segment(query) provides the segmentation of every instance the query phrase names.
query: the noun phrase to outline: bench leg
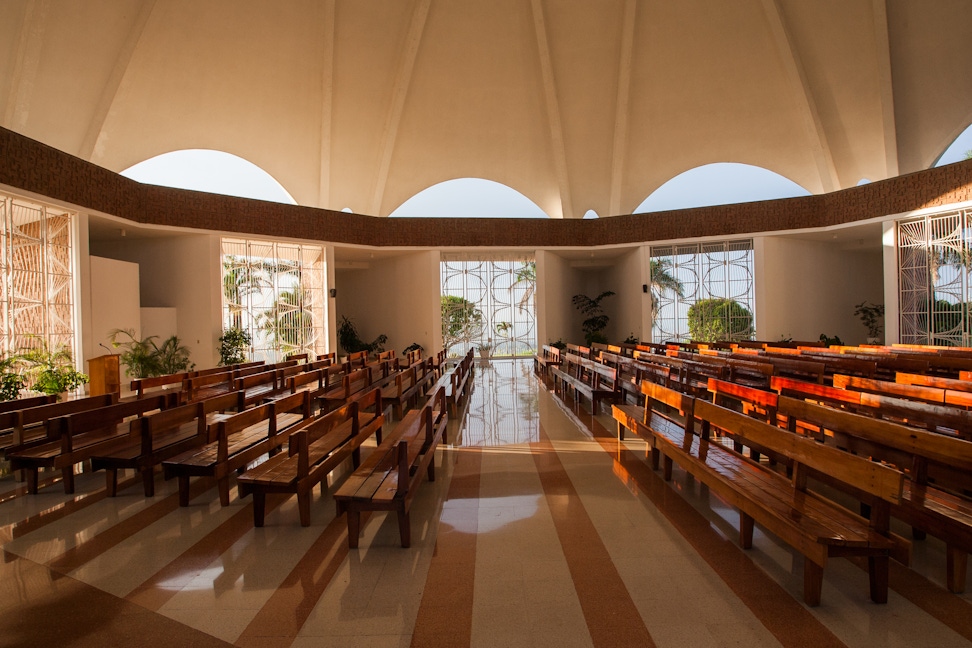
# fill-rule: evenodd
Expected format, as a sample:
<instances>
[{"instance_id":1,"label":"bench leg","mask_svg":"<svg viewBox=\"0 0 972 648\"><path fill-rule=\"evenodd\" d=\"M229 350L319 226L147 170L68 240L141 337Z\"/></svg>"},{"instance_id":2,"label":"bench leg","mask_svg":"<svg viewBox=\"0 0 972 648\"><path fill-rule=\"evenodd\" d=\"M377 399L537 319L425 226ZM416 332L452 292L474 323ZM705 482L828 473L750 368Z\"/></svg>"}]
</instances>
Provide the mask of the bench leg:
<instances>
[{"instance_id":1,"label":"bench leg","mask_svg":"<svg viewBox=\"0 0 972 648\"><path fill-rule=\"evenodd\" d=\"M623 441L624 439L624 431L625 427L620 421L617 423L618 437L619 441Z\"/></svg>"},{"instance_id":2,"label":"bench leg","mask_svg":"<svg viewBox=\"0 0 972 648\"><path fill-rule=\"evenodd\" d=\"M916 540L923 540L927 538L927 533L923 530L916 527L912 527L912 538Z\"/></svg>"},{"instance_id":3,"label":"bench leg","mask_svg":"<svg viewBox=\"0 0 972 648\"><path fill-rule=\"evenodd\" d=\"M62 468L62 476L65 494L74 494L75 490L74 468L73 464ZM36 472L35 474L35 480L36 478Z\"/></svg>"},{"instance_id":4,"label":"bench leg","mask_svg":"<svg viewBox=\"0 0 972 648\"><path fill-rule=\"evenodd\" d=\"M105 468L106 487L107 495L109 497L115 497L117 494L117 469L111 468Z\"/></svg>"},{"instance_id":5,"label":"bench leg","mask_svg":"<svg viewBox=\"0 0 972 648\"><path fill-rule=\"evenodd\" d=\"M957 594L965 592L968 553L951 544L946 544L947 568L947 586L949 591Z\"/></svg>"},{"instance_id":6,"label":"bench leg","mask_svg":"<svg viewBox=\"0 0 972 648\"><path fill-rule=\"evenodd\" d=\"M348 536L349 548L354 549L358 547L358 544L360 532L360 511L354 508L349 507L347 512L348 526Z\"/></svg>"},{"instance_id":7,"label":"bench leg","mask_svg":"<svg viewBox=\"0 0 972 648\"><path fill-rule=\"evenodd\" d=\"M873 602L883 604L887 603L888 597L889 575L889 565L890 559L888 555L882 556L872 556L868 558L868 563L870 590L870 597Z\"/></svg>"},{"instance_id":8,"label":"bench leg","mask_svg":"<svg viewBox=\"0 0 972 648\"><path fill-rule=\"evenodd\" d=\"M146 497L154 497L155 493L154 466L145 467L141 472L142 476L144 493Z\"/></svg>"},{"instance_id":9,"label":"bench leg","mask_svg":"<svg viewBox=\"0 0 972 648\"><path fill-rule=\"evenodd\" d=\"M360 446L352 451L352 460L353 468L356 469L359 467L361 459L360 450ZM321 483L322 489L322 495L325 489L324 483L323 479ZM379 442L380 445L380 439Z\"/></svg>"},{"instance_id":10,"label":"bench leg","mask_svg":"<svg viewBox=\"0 0 972 648\"><path fill-rule=\"evenodd\" d=\"M663 479L666 481L671 481L672 478L673 462L670 456L663 456Z\"/></svg>"},{"instance_id":11,"label":"bench leg","mask_svg":"<svg viewBox=\"0 0 972 648\"><path fill-rule=\"evenodd\" d=\"M300 525L307 528L310 524L310 515L311 491L297 492Z\"/></svg>"},{"instance_id":12,"label":"bench leg","mask_svg":"<svg viewBox=\"0 0 972 648\"><path fill-rule=\"evenodd\" d=\"M823 577L823 567L815 563L808 558L804 557L804 600L806 604L811 607L815 607L820 605Z\"/></svg>"},{"instance_id":13,"label":"bench leg","mask_svg":"<svg viewBox=\"0 0 972 648\"><path fill-rule=\"evenodd\" d=\"M744 549L751 549L752 547L754 524L754 519L747 514L740 512L740 534L739 538L740 546Z\"/></svg>"},{"instance_id":14,"label":"bench leg","mask_svg":"<svg viewBox=\"0 0 972 648\"><path fill-rule=\"evenodd\" d=\"M402 548L409 548L411 539L410 536L410 524L409 513L403 508L398 511L398 522Z\"/></svg>"},{"instance_id":15,"label":"bench leg","mask_svg":"<svg viewBox=\"0 0 972 648\"><path fill-rule=\"evenodd\" d=\"M266 505L266 493L260 490L253 490L253 503L254 525L255 527L260 528L264 526Z\"/></svg>"},{"instance_id":16,"label":"bench leg","mask_svg":"<svg viewBox=\"0 0 972 648\"><path fill-rule=\"evenodd\" d=\"M217 480L217 485L221 507L225 507L229 505L230 496L229 489L229 478L227 474Z\"/></svg>"},{"instance_id":17,"label":"bench leg","mask_svg":"<svg viewBox=\"0 0 972 648\"><path fill-rule=\"evenodd\" d=\"M652 447L648 449L650 456L652 469L657 471L659 469L661 452L656 447Z\"/></svg>"},{"instance_id":18,"label":"bench leg","mask_svg":"<svg viewBox=\"0 0 972 648\"><path fill-rule=\"evenodd\" d=\"M30 468L22 470L26 477L27 492L30 494L37 494L38 490L38 472L37 468Z\"/></svg>"},{"instance_id":19,"label":"bench leg","mask_svg":"<svg viewBox=\"0 0 972 648\"><path fill-rule=\"evenodd\" d=\"M428 479L431 483L435 481L435 463L434 465L435 458L433 453L432 458L429 463L427 471Z\"/></svg>"},{"instance_id":20,"label":"bench leg","mask_svg":"<svg viewBox=\"0 0 972 648\"><path fill-rule=\"evenodd\" d=\"M190 476L181 474L178 476L179 496L179 503L180 507L189 507L190 481Z\"/></svg>"}]
</instances>

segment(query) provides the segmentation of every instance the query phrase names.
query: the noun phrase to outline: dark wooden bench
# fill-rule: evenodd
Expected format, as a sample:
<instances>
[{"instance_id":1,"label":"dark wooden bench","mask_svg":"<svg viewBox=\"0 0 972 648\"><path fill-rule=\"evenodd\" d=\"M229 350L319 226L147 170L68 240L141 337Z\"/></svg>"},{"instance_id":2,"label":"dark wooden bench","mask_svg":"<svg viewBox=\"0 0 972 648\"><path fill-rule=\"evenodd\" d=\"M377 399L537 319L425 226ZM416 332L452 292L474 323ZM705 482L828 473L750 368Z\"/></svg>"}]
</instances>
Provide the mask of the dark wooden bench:
<instances>
[{"instance_id":1,"label":"dark wooden bench","mask_svg":"<svg viewBox=\"0 0 972 648\"><path fill-rule=\"evenodd\" d=\"M240 497L253 494L254 527L264 526L266 493L297 494L300 525L310 526L310 500L314 485L323 484L327 476L350 457L355 468L360 465L360 447L365 440L380 430L384 422L380 391L371 390L360 399L349 403L331 412L307 420L295 427L289 434L287 453L278 454L259 465L246 471L237 478Z\"/></svg>"},{"instance_id":2,"label":"dark wooden bench","mask_svg":"<svg viewBox=\"0 0 972 648\"><path fill-rule=\"evenodd\" d=\"M53 395L43 395L0 403L3 409L0 413L0 452L5 456L7 451L24 447L28 444L41 441L46 437L47 431L43 424L50 418L77 411L114 404L115 400L113 395L96 396L59 403Z\"/></svg>"},{"instance_id":3,"label":"dark wooden bench","mask_svg":"<svg viewBox=\"0 0 972 648\"><path fill-rule=\"evenodd\" d=\"M471 347L465 355L454 367L444 370L439 378L427 391L427 395L432 397L439 389L443 389L450 416L454 418L458 418L458 410L463 401L468 395L472 382L471 378L475 357ZM447 435L443 441L448 442Z\"/></svg>"},{"instance_id":4,"label":"dark wooden bench","mask_svg":"<svg viewBox=\"0 0 972 648\"><path fill-rule=\"evenodd\" d=\"M189 372L184 372L153 377L133 379L130 384L131 391L135 392L137 398L141 398L148 395L158 392L181 392L185 382L190 376Z\"/></svg>"},{"instance_id":5,"label":"dark wooden bench","mask_svg":"<svg viewBox=\"0 0 972 648\"><path fill-rule=\"evenodd\" d=\"M919 384L910 384L840 375L833 375L833 386L837 388L855 390L907 399L966 408L972 407L972 392Z\"/></svg>"},{"instance_id":6,"label":"dark wooden bench","mask_svg":"<svg viewBox=\"0 0 972 648\"><path fill-rule=\"evenodd\" d=\"M397 372L394 378L394 382L381 388L383 404L392 406L395 420L401 420L405 408L417 400L419 395L423 394L428 381L425 363L420 362L403 371Z\"/></svg>"},{"instance_id":7,"label":"dark wooden bench","mask_svg":"<svg viewBox=\"0 0 972 648\"><path fill-rule=\"evenodd\" d=\"M662 457L664 479L671 480L673 463L679 465L719 497L740 511L739 537L742 548L751 548L754 524L759 524L804 555L804 602L811 606L819 605L824 567L831 556L867 556L871 599L879 604L887 601L890 556L895 547L889 528L890 506L900 502L904 479L901 472L825 445L705 401L649 383L643 383L647 403L643 420L631 419L626 412L616 406L612 409L616 420L646 439L654 468ZM806 489L809 472L824 472L868 497L871 508L870 521L816 492ZM711 440L713 428L789 457L792 478L771 470Z\"/></svg>"},{"instance_id":8,"label":"dark wooden bench","mask_svg":"<svg viewBox=\"0 0 972 648\"><path fill-rule=\"evenodd\" d=\"M332 387L328 389L318 397L321 410L325 412L341 407L353 399L355 395L362 395L373 384L371 368L364 368L356 369L342 376L342 381L339 387Z\"/></svg>"},{"instance_id":9,"label":"dark wooden bench","mask_svg":"<svg viewBox=\"0 0 972 648\"><path fill-rule=\"evenodd\" d=\"M237 378L234 382L232 391L244 391L244 405L248 406L260 403L277 395L287 387L279 374L287 369L275 369Z\"/></svg>"},{"instance_id":10,"label":"dark wooden bench","mask_svg":"<svg viewBox=\"0 0 972 648\"><path fill-rule=\"evenodd\" d=\"M44 442L8 453L12 470L24 470L27 478L28 493L36 493L38 486L38 471L42 468L61 470L65 494L74 493L74 466L95 456L100 452L118 447L128 442L130 435L130 420L134 417L142 417L151 412L164 409L171 401L168 396L160 395L80 411L49 419L46 424L47 434Z\"/></svg>"},{"instance_id":11,"label":"dark wooden bench","mask_svg":"<svg viewBox=\"0 0 972 648\"><path fill-rule=\"evenodd\" d=\"M560 368L551 368L550 372L554 379L554 390L559 393L562 399L566 399L568 392L572 394L574 401L580 394L592 402L592 413L596 415L599 411L599 405L602 400L617 402L621 395L621 389L617 379L617 370L607 366L571 353L563 355L563 362Z\"/></svg>"},{"instance_id":12,"label":"dark wooden bench","mask_svg":"<svg viewBox=\"0 0 972 648\"><path fill-rule=\"evenodd\" d=\"M545 381L549 376L549 369L553 367L559 367L561 364L561 356L559 348L548 345L543 345L540 352L534 356L534 372Z\"/></svg>"},{"instance_id":13,"label":"dark wooden bench","mask_svg":"<svg viewBox=\"0 0 972 648\"><path fill-rule=\"evenodd\" d=\"M229 476L234 471L241 471L250 463L265 455L273 455L286 442L288 430L310 416L310 398L306 392L299 392L256 407L245 410L215 424L216 440L173 457L162 463L165 479L178 477L180 506L185 507L189 504L190 478L207 476L216 478L221 506L229 506Z\"/></svg>"},{"instance_id":14,"label":"dark wooden bench","mask_svg":"<svg viewBox=\"0 0 972 648\"><path fill-rule=\"evenodd\" d=\"M347 513L349 547L357 548L361 529L360 518L362 511L394 511L397 515L402 548L410 547L411 540L409 510L426 471L430 482L435 480L434 457L436 448L446 429L448 417L444 391L440 389L423 408L410 410L382 442L341 485L334 495L338 514Z\"/></svg>"}]
</instances>

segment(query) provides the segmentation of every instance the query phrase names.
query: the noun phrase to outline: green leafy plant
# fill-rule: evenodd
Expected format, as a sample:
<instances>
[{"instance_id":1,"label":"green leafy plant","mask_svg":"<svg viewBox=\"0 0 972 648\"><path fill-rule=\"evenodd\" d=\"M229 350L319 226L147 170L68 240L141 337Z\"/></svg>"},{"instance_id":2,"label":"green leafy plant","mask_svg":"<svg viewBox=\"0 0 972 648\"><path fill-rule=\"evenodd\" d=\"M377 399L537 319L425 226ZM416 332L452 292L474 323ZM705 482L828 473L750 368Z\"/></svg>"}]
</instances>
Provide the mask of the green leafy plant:
<instances>
[{"instance_id":1,"label":"green leafy plant","mask_svg":"<svg viewBox=\"0 0 972 648\"><path fill-rule=\"evenodd\" d=\"M162 375L180 373L194 369L196 364L190 361L190 351L188 347L180 344L180 339L174 335L168 338L160 345L155 348L155 357L157 364L158 375Z\"/></svg>"},{"instance_id":2,"label":"green leafy plant","mask_svg":"<svg viewBox=\"0 0 972 648\"><path fill-rule=\"evenodd\" d=\"M219 339L219 354L220 356L219 365L224 366L246 362L247 358L247 352L252 342L250 334L239 327L232 327L225 330Z\"/></svg>"},{"instance_id":3,"label":"green leafy plant","mask_svg":"<svg viewBox=\"0 0 972 648\"><path fill-rule=\"evenodd\" d=\"M33 338L38 341L37 346L23 351L15 357L15 361L24 368L23 375L28 389L48 394L59 394L63 392L73 390L88 382L88 376L74 368L71 351L64 344L52 350L46 341L40 338Z\"/></svg>"},{"instance_id":4,"label":"green leafy plant","mask_svg":"<svg viewBox=\"0 0 972 648\"><path fill-rule=\"evenodd\" d=\"M650 293L652 312L652 326L654 326L658 316L659 304L662 293L671 292L680 298L684 298L684 285L672 274L672 263L669 259L659 258L651 258L650 263Z\"/></svg>"},{"instance_id":5,"label":"green leafy plant","mask_svg":"<svg viewBox=\"0 0 972 648\"><path fill-rule=\"evenodd\" d=\"M475 304L459 296L451 295L442 295L441 300L441 313L443 345L447 350L459 343L469 344L483 334L484 314L477 308Z\"/></svg>"},{"instance_id":6,"label":"green leafy plant","mask_svg":"<svg viewBox=\"0 0 972 648\"><path fill-rule=\"evenodd\" d=\"M635 345L639 343L639 339L635 336L633 332L621 343L624 344Z\"/></svg>"},{"instance_id":7,"label":"green leafy plant","mask_svg":"<svg viewBox=\"0 0 972 648\"><path fill-rule=\"evenodd\" d=\"M736 300L725 298L707 298L696 302L688 309L688 323L691 339L698 342L733 341L751 339L753 332L753 320L751 312Z\"/></svg>"},{"instance_id":8,"label":"green leafy plant","mask_svg":"<svg viewBox=\"0 0 972 648\"><path fill-rule=\"evenodd\" d=\"M424 348L420 343L414 342L403 350L402 355L404 356L413 351L420 350L424 350Z\"/></svg>"},{"instance_id":9,"label":"green leafy plant","mask_svg":"<svg viewBox=\"0 0 972 648\"><path fill-rule=\"evenodd\" d=\"M860 318L867 331L868 338L880 338L883 331L883 324L878 321L885 315L885 308L883 304L869 304L866 300L856 305L854 314Z\"/></svg>"},{"instance_id":10,"label":"green leafy plant","mask_svg":"<svg viewBox=\"0 0 972 648\"><path fill-rule=\"evenodd\" d=\"M366 351L370 353L380 352L384 350L384 345L387 341L387 335L381 334L370 343L364 342L360 337L353 321L346 316L342 316L342 321L338 330L338 337L341 347L348 353L354 353L362 351Z\"/></svg>"},{"instance_id":11,"label":"green leafy plant","mask_svg":"<svg viewBox=\"0 0 972 648\"><path fill-rule=\"evenodd\" d=\"M563 340L559 338L556 342L549 342L549 346L559 349L561 351L567 350L567 344Z\"/></svg>"},{"instance_id":12,"label":"green leafy plant","mask_svg":"<svg viewBox=\"0 0 972 648\"><path fill-rule=\"evenodd\" d=\"M0 401L6 401L18 398L25 385L24 377L16 370L15 364L16 358L6 358L0 361Z\"/></svg>"},{"instance_id":13,"label":"green leafy plant","mask_svg":"<svg viewBox=\"0 0 972 648\"><path fill-rule=\"evenodd\" d=\"M600 303L605 298L616 294L612 291L605 291L594 298L581 294L573 295L572 304L587 317L582 323L585 340L588 346L594 343L607 343L607 338L602 334L610 319L602 310Z\"/></svg>"},{"instance_id":14,"label":"green leafy plant","mask_svg":"<svg viewBox=\"0 0 972 648\"><path fill-rule=\"evenodd\" d=\"M836 336L831 337L821 332L819 340L827 346L836 345L840 346L844 344L839 337L835 335Z\"/></svg>"}]
</instances>

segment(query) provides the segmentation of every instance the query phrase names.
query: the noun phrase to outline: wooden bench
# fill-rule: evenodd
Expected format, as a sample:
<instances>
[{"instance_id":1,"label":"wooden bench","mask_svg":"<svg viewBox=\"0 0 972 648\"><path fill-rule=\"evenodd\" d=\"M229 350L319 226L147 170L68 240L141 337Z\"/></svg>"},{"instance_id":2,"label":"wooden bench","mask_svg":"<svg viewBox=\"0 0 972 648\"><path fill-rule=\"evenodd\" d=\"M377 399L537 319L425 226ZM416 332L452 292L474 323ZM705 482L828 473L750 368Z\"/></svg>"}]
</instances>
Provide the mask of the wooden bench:
<instances>
[{"instance_id":1,"label":"wooden bench","mask_svg":"<svg viewBox=\"0 0 972 648\"><path fill-rule=\"evenodd\" d=\"M246 407L274 397L285 389L285 385L279 373L287 369L276 369L249 375L235 379L232 391L244 391L244 401Z\"/></svg>"},{"instance_id":2,"label":"wooden bench","mask_svg":"<svg viewBox=\"0 0 972 648\"><path fill-rule=\"evenodd\" d=\"M548 345L543 345L541 351L534 356L534 372L545 381L549 376L549 369L553 367L559 367L561 364L561 356L559 348Z\"/></svg>"},{"instance_id":3,"label":"wooden bench","mask_svg":"<svg viewBox=\"0 0 972 648\"><path fill-rule=\"evenodd\" d=\"M564 354L562 366L550 370L554 380L554 392L559 392L562 399L566 399L568 391L572 393L575 403L578 395L582 395L592 402L592 413L596 415L599 411L599 405L602 400L617 402L621 395L621 389L617 379L617 370L599 363L571 353Z\"/></svg>"},{"instance_id":4,"label":"wooden bench","mask_svg":"<svg viewBox=\"0 0 972 648\"><path fill-rule=\"evenodd\" d=\"M161 376L133 379L130 384L131 391L135 392L137 398L142 398L147 395L157 392L181 392L185 382L191 375L187 372L169 374Z\"/></svg>"},{"instance_id":5,"label":"wooden bench","mask_svg":"<svg viewBox=\"0 0 972 648\"><path fill-rule=\"evenodd\" d=\"M221 506L229 506L229 476L234 471L241 471L250 463L265 455L274 455L286 441L288 430L310 416L310 399L307 392L299 392L257 407L245 410L215 424L216 440L173 457L162 463L165 479L178 477L180 506L185 507L189 505L190 477L210 476L216 478Z\"/></svg>"},{"instance_id":6,"label":"wooden bench","mask_svg":"<svg viewBox=\"0 0 972 648\"><path fill-rule=\"evenodd\" d=\"M905 372L897 372L895 376L895 382L902 384L917 385L964 392L972 392L972 381L928 375L917 374L913 374Z\"/></svg>"},{"instance_id":7,"label":"wooden bench","mask_svg":"<svg viewBox=\"0 0 972 648\"><path fill-rule=\"evenodd\" d=\"M74 475L74 465L90 459L100 452L115 448L129 441L129 419L143 416L150 412L163 409L172 401L166 396L160 395L79 411L50 419L46 422L47 434L44 442L8 453L12 470L24 470L27 478L28 493L35 494L38 487L38 472L40 468L61 469L65 494L72 494L75 488Z\"/></svg>"},{"instance_id":8,"label":"wooden bench","mask_svg":"<svg viewBox=\"0 0 972 648\"><path fill-rule=\"evenodd\" d=\"M386 406L390 405L393 409L395 420L401 420L404 409L417 399L419 395L424 394L424 388L428 381L425 363L420 362L403 371L397 373L394 378L394 382L381 388L382 396L382 401Z\"/></svg>"},{"instance_id":9,"label":"wooden bench","mask_svg":"<svg viewBox=\"0 0 972 648\"><path fill-rule=\"evenodd\" d=\"M834 375L833 380L834 387L854 390L903 398L964 408L972 408L972 393L967 391L917 384L909 384L872 379L867 379L850 376Z\"/></svg>"},{"instance_id":10,"label":"wooden bench","mask_svg":"<svg viewBox=\"0 0 972 648\"><path fill-rule=\"evenodd\" d=\"M371 390L361 398L331 412L306 420L291 431L288 442L288 452L278 454L259 465L246 471L237 480L241 498L253 494L254 527L264 526L266 493L297 494L300 524L305 527L310 525L310 500L314 485L321 483L323 491L325 477L350 457L356 469L360 464L360 447L365 440L380 430L384 422L380 391Z\"/></svg>"},{"instance_id":11,"label":"wooden bench","mask_svg":"<svg viewBox=\"0 0 972 648\"><path fill-rule=\"evenodd\" d=\"M192 402L235 391L233 387L236 377L233 371L225 371L218 373L213 373L200 376L190 377L185 380L182 390L185 394L185 402Z\"/></svg>"},{"instance_id":12,"label":"wooden bench","mask_svg":"<svg viewBox=\"0 0 972 648\"><path fill-rule=\"evenodd\" d=\"M44 396L32 397L0 403L6 408L0 415L0 451L6 456L7 452L25 447L30 444L41 442L46 438L47 430L43 425L48 419L77 411L110 405L115 402L115 395L110 394L60 402L56 401L56 396Z\"/></svg>"},{"instance_id":13,"label":"wooden bench","mask_svg":"<svg viewBox=\"0 0 972 648\"><path fill-rule=\"evenodd\" d=\"M724 408L651 383L643 383L646 400L644 420L631 419L621 407L612 408L616 420L646 439L654 468L662 457L664 479L671 480L673 463L679 465L719 497L740 511L739 539L744 550L752 547L753 527L756 522L804 555L804 602L811 606L819 605L824 567L831 556L867 556L871 599L879 604L887 602L889 559L896 543L889 537L890 506L900 502L904 479L901 472L788 432ZM806 489L809 471L825 472L870 498L871 520L865 519L820 494ZM792 467L792 479L709 440L714 428L788 457Z\"/></svg>"},{"instance_id":14,"label":"wooden bench","mask_svg":"<svg viewBox=\"0 0 972 648\"><path fill-rule=\"evenodd\" d=\"M363 395L373 382L371 369L366 367L351 372L343 375L341 386L328 389L318 397L321 410L325 412L341 407L353 399L355 395Z\"/></svg>"},{"instance_id":15,"label":"wooden bench","mask_svg":"<svg viewBox=\"0 0 972 648\"><path fill-rule=\"evenodd\" d=\"M972 501L958 494L972 486L972 442L941 435L818 405L780 395L777 410L780 418L791 431L809 434L817 440L840 449L892 465L908 474L900 501L891 505L890 514L913 527L913 535L917 540L930 533L946 544L946 583L949 590L958 593L965 590L968 554L972 549Z\"/></svg>"},{"instance_id":16,"label":"wooden bench","mask_svg":"<svg viewBox=\"0 0 972 648\"><path fill-rule=\"evenodd\" d=\"M448 420L444 391L440 389L421 410L415 409L409 411L402 420L336 491L334 496L338 514L347 513L349 548L357 548L361 529L360 518L362 511L395 511L397 515L402 548L409 548L411 541L409 511L417 490L423 479L423 472L427 472L429 481L435 481L434 460L435 450L445 431Z\"/></svg>"}]
</instances>

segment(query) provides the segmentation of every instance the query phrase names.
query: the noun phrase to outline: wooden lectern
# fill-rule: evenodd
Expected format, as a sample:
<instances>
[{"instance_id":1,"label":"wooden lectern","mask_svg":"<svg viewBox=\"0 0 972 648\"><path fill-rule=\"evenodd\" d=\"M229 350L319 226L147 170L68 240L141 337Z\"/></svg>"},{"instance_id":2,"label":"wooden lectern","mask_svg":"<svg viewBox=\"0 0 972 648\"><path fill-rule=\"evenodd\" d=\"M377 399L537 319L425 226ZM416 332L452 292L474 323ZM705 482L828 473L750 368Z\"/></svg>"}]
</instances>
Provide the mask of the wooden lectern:
<instances>
[{"instance_id":1,"label":"wooden lectern","mask_svg":"<svg viewBox=\"0 0 972 648\"><path fill-rule=\"evenodd\" d=\"M93 396L113 393L120 396L120 366L118 354L109 354L89 359L88 363L89 367L89 395Z\"/></svg>"}]
</instances>

